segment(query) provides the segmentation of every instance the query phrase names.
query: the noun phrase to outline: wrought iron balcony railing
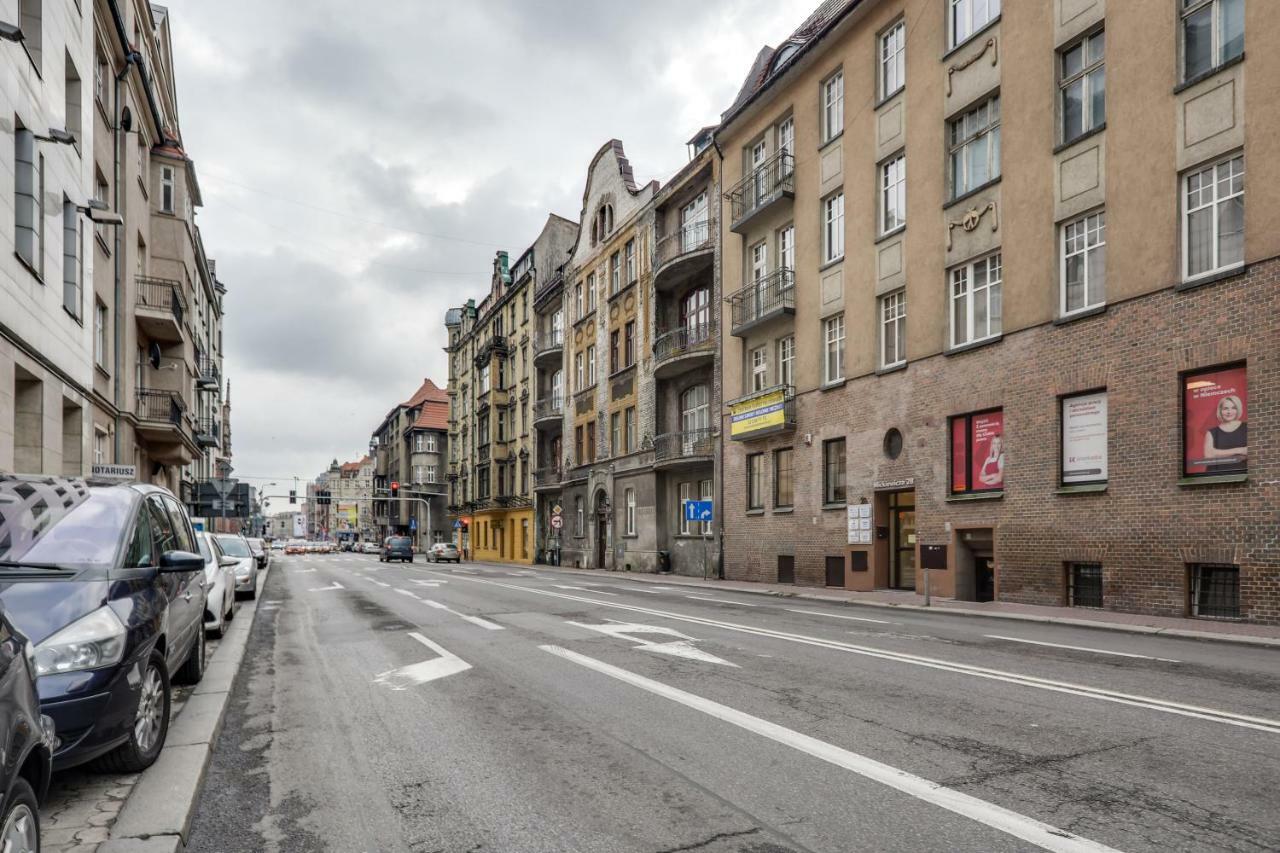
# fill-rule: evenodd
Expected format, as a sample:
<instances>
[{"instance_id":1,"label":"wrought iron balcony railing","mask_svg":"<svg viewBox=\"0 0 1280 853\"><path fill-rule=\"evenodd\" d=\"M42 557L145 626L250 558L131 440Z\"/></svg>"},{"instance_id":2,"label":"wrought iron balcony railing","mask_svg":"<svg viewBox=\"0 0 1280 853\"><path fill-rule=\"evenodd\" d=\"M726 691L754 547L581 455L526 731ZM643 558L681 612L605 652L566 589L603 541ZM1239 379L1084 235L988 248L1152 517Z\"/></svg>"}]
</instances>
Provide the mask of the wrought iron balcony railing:
<instances>
[{"instance_id":1,"label":"wrought iron balcony railing","mask_svg":"<svg viewBox=\"0 0 1280 853\"><path fill-rule=\"evenodd\" d=\"M534 419L535 421L562 415L564 410L564 400L563 396L554 396L536 400L534 406Z\"/></svg>"},{"instance_id":2,"label":"wrought iron balcony railing","mask_svg":"<svg viewBox=\"0 0 1280 853\"><path fill-rule=\"evenodd\" d=\"M732 225L735 229L754 214L780 199L794 197L794 157L789 151L782 151L755 167L737 184L724 195L730 201Z\"/></svg>"},{"instance_id":3,"label":"wrought iron balcony railing","mask_svg":"<svg viewBox=\"0 0 1280 853\"><path fill-rule=\"evenodd\" d=\"M148 389L137 390L136 402L136 416L142 421L168 423L175 426L181 426L184 409L180 396L176 392Z\"/></svg>"},{"instance_id":4,"label":"wrought iron balcony railing","mask_svg":"<svg viewBox=\"0 0 1280 853\"><path fill-rule=\"evenodd\" d=\"M714 226L714 220L709 218L684 224L673 232L659 238L655 247L654 270L658 271L667 264L684 256L711 246Z\"/></svg>"},{"instance_id":5,"label":"wrought iron balcony railing","mask_svg":"<svg viewBox=\"0 0 1280 853\"><path fill-rule=\"evenodd\" d=\"M783 314L794 314L795 308L794 273L791 269L779 269L754 282L748 284L729 297L732 315L732 333L737 335L756 324Z\"/></svg>"},{"instance_id":6,"label":"wrought iron balcony railing","mask_svg":"<svg viewBox=\"0 0 1280 853\"><path fill-rule=\"evenodd\" d=\"M661 462L687 458L697 458L713 456L715 452L716 429L708 427L678 432L662 434L655 437L654 442L655 461Z\"/></svg>"},{"instance_id":7,"label":"wrought iron balcony railing","mask_svg":"<svg viewBox=\"0 0 1280 853\"><path fill-rule=\"evenodd\" d=\"M137 290L136 303L139 307L171 312L178 324L182 324L185 308L180 291L181 285L176 281L146 276L136 276Z\"/></svg>"},{"instance_id":8,"label":"wrought iron balcony railing","mask_svg":"<svg viewBox=\"0 0 1280 853\"><path fill-rule=\"evenodd\" d=\"M660 335L654 340L653 349L655 361L659 363L698 351L714 351L716 345L714 327L707 323L679 328Z\"/></svg>"},{"instance_id":9,"label":"wrought iron balcony railing","mask_svg":"<svg viewBox=\"0 0 1280 853\"><path fill-rule=\"evenodd\" d=\"M563 329L554 329L537 333L534 339L534 353L535 357L548 353L561 350L564 342L564 336Z\"/></svg>"}]
</instances>

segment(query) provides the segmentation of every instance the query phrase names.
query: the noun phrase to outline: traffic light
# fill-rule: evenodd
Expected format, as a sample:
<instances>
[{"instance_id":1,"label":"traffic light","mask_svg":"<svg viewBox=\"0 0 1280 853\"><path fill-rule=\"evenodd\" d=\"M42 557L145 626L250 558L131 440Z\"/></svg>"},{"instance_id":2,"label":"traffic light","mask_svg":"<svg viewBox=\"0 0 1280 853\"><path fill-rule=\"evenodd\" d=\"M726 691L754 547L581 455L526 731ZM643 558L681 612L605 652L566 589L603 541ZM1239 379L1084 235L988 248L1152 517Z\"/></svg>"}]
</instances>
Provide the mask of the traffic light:
<instances>
[{"instance_id":1,"label":"traffic light","mask_svg":"<svg viewBox=\"0 0 1280 853\"><path fill-rule=\"evenodd\" d=\"M398 498L399 484L396 480L390 483L391 497L394 498Z\"/></svg>"},{"instance_id":2,"label":"traffic light","mask_svg":"<svg viewBox=\"0 0 1280 853\"><path fill-rule=\"evenodd\" d=\"M292 505L296 504L296 490L290 490L288 502Z\"/></svg>"}]
</instances>

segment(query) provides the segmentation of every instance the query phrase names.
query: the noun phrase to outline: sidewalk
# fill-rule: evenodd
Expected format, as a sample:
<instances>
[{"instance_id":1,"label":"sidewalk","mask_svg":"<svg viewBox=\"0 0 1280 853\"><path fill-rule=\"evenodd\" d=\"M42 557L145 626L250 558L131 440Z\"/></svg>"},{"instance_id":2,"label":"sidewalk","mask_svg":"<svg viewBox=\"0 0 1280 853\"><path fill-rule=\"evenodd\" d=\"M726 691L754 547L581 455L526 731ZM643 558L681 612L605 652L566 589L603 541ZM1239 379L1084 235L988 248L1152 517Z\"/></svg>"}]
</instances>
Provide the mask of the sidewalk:
<instances>
[{"instance_id":1,"label":"sidewalk","mask_svg":"<svg viewBox=\"0 0 1280 853\"><path fill-rule=\"evenodd\" d=\"M639 582L815 600L833 604L944 612L951 614L1062 624L1100 629L1267 646L1280 647L1280 627L1228 621L1168 617L1089 609L1019 604L1008 602L971 602L933 597L931 607L924 607L924 596L908 591L887 590L862 592L784 584L702 579L692 577L619 572L534 565L528 568L585 575L620 577Z\"/></svg>"}]
</instances>

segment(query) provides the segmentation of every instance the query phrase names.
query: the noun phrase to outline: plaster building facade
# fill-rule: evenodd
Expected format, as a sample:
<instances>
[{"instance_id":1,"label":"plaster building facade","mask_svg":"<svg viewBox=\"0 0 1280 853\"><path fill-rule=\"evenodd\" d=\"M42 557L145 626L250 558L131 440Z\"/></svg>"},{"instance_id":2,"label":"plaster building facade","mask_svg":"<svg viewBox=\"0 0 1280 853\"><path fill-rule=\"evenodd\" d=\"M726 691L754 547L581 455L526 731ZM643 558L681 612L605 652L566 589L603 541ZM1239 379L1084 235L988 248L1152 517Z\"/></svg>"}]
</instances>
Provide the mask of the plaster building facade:
<instances>
[{"instance_id":1,"label":"plaster building facade","mask_svg":"<svg viewBox=\"0 0 1280 853\"><path fill-rule=\"evenodd\" d=\"M391 409L373 432L370 447L372 458L372 517L377 539L394 534L412 536L417 550L448 537L447 489L441 468L429 473L438 479L428 479L428 465L439 464L447 452L446 415L449 395L428 377L411 397ZM393 483L399 494L392 495Z\"/></svg>"},{"instance_id":2,"label":"plaster building facade","mask_svg":"<svg viewBox=\"0 0 1280 853\"><path fill-rule=\"evenodd\" d=\"M1060 0L1027 3L915 0L827 2L777 49L763 50L716 134L724 159L722 280L732 293L723 319L725 576L841 587L923 589L925 572L935 595L1107 609L1280 623L1280 547L1277 543L1280 307L1280 198L1268 190L1280 165L1280 114L1272 106L1280 70L1280 20L1265 3Z\"/></svg>"}]
</instances>

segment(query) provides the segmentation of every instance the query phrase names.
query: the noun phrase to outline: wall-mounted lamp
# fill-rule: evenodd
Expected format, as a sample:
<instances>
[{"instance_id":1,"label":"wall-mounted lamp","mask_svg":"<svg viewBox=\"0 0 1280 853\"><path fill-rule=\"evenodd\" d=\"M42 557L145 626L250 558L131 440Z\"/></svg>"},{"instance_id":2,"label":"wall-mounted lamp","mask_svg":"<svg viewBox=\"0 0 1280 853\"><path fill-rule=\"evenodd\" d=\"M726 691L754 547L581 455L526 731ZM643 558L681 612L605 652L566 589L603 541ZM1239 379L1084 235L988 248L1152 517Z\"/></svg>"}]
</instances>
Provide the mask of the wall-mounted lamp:
<instances>
[{"instance_id":1,"label":"wall-mounted lamp","mask_svg":"<svg viewBox=\"0 0 1280 853\"><path fill-rule=\"evenodd\" d=\"M0 22L0 40L14 42L21 42L25 40L23 32L19 26L5 22Z\"/></svg>"},{"instance_id":2,"label":"wall-mounted lamp","mask_svg":"<svg viewBox=\"0 0 1280 853\"><path fill-rule=\"evenodd\" d=\"M125 223L121 214L110 211L107 204L97 199L90 199L85 206L77 205L77 210L86 216L90 221L100 224L121 226Z\"/></svg>"},{"instance_id":3,"label":"wall-mounted lamp","mask_svg":"<svg viewBox=\"0 0 1280 853\"><path fill-rule=\"evenodd\" d=\"M52 142L60 144L73 145L77 144L77 139L75 135L68 130L55 128L50 128L47 135L33 134L35 139L46 142Z\"/></svg>"}]
</instances>

